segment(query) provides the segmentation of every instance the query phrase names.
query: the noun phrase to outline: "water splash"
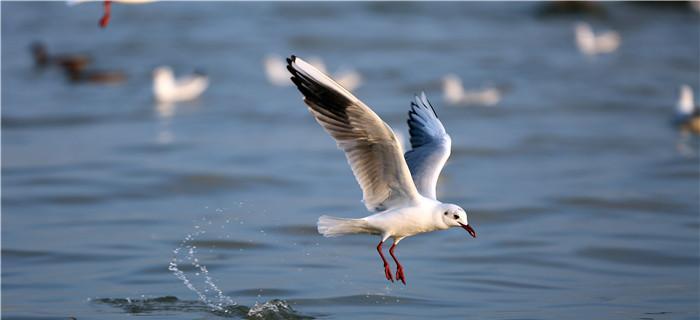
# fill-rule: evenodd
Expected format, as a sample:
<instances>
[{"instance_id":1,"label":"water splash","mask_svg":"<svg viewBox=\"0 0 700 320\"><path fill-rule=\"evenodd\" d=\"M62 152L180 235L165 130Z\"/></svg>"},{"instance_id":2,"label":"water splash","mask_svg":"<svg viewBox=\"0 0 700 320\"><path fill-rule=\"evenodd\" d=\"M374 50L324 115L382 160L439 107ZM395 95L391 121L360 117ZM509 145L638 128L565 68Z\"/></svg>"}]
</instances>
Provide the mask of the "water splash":
<instances>
[{"instance_id":1,"label":"water splash","mask_svg":"<svg viewBox=\"0 0 700 320\"><path fill-rule=\"evenodd\" d=\"M313 319L313 317L306 316L298 314L286 301L275 299L262 304L256 303L247 313L247 319L268 319L272 320L293 319Z\"/></svg>"},{"instance_id":2,"label":"water splash","mask_svg":"<svg viewBox=\"0 0 700 320\"><path fill-rule=\"evenodd\" d=\"M179 247L173 250L173 257L170 262L168 268L176 277L182 281L185 286L196 294L203 303L212 308L212 310L226 313L229 306L236 306L237 302L232 298L224 294L222 290L217 286L205 265L201 263L197 257L197 247L193 243L197 238L207 233L207 228L212 225L212 221L203 218L200 224L194 226L195 231L184 238ZM193 267L195 271L189 275L180 269L179 264L187 263ZM224 229L230 223L231 219L226 219L220 228ZM196 279L203 283L200 289L192 281ZM215 209L217 215L223 216L224 209Z\"/></svg>"},{"instance_id":3,"label":"water splash","mask_svg":"<svg viewBox=\"0 0 700 320\"><path fill-rule=\"evenodd\" d=\"M286 301L276 299L260 304L256 303L252 308L240 305L232 298L224 294L210 274L206 266L197 257L198 249L196 245L198 239L207 233L208 229L214 225L211 219L204 217L194 225L194 231L186 236L177 248L173 250L173 257L169 263L168 269L189 289L197 295L199 302L181 301L174 297L167 297L152 299L143 299L135 301L120 299L109 299L99 302L108 303L123 308L129 312L144 311L173 310L169 308L181 308L185 311L203 311L202 307L217 315L227 317L240 317L250 319L313 319L313 317L298 314ZM219 237L231 238L225 230L227 226L233 223L244 224L238 217L232 218L224 216L225 209L215 209L217 218L223 220L217 232L221 232L225 235ZM193 267L193 271L187 272L181 270L180 265L188 265ZM239 207L243 207L244 203L240 202Z\"/></svg>"}]
</instances>

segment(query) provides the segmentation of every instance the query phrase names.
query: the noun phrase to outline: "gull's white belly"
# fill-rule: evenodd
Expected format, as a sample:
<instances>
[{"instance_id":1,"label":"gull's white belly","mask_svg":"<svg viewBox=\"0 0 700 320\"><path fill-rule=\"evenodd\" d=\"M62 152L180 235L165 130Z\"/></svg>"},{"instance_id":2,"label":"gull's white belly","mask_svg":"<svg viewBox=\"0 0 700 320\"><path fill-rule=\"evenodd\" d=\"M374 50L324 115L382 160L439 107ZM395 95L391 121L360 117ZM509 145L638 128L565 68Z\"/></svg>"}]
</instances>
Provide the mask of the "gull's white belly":
<instances>
[{"instance_id":1,"label":"gull's white belly","mask_svg":"<svg viewBox=\"0 0 700 320\"><path fill-rule=\"evenodd\" d=\"M420 206L415 207L411 207L396 209L390 211L378 213L374 215L366 217L365 219L371 227L377 229L378 233L397 238L401 238L421 233L434 231L440 229L432 219L432 215L426 207Z\"/></svg>"}]
</instances>

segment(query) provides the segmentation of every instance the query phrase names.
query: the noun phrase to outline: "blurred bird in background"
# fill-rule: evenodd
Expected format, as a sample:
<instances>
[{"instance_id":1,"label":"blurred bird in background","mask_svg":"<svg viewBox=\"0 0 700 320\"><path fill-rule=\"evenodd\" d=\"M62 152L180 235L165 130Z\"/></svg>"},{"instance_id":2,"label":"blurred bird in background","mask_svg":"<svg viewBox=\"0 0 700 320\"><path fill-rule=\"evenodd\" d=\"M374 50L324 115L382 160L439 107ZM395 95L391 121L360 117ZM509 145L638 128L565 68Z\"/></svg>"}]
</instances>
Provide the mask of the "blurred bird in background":
<instances>
[{"instance_id":1,"label":"blurred bird in background","mask_svg":"<svg viewBox=\"0 0 700 320\"><path fill-rule=\"evenodd\" d=\"M692 89L689 85L685 84L680 87L680 94L676 108L676 114L674 120L674 122L682 132L688 132L696 134L700 134L700 108L695 104Z\"/></svg>"},{"instance_id":2,"label":"blurred bird in background","mask_svg":"<svg viewBox=\"0 0 700 320\"><path fill-rule=\"evenodd\" d=\"M263 63L268 81L275 86L291 86L290 77L287 68L287 62L278 55L268 55L264 58ZM353 91L361 85L362 81L362 76L356 71L354 69L341 67L339 70L332 74L332 78L347 90ZM330 75L326 66L322 59L317 57L310 57L307 62L322 72Z\"/></svg>"},{"instance_id":3,"label":"blurred bird in background","mask_svg":"<svg viewBox=\"0 0 700 320\"><path fill-rule=\"evenodd\" d=\"M619 47L621 42L621 36L616 31L609 31L600 33L596 35L590 25L584 22L576 23L575 30L575 38L577 46L581 52L588 56L594 56L600 54L615 52Z\"/></svg>"},{"instance_id":4,"label":"blurred bird in background","mask_svg":"<svg viewBox=\"0 0 700 320\"><path fill-rule=\"evenodd\" d=\"M31 44L30 49L36 66L41 68L48 67L52 65L64 66L65 65L70 65L74 68L83 68L90 64L92 60L88 55L82 54L69 54L51 55L49 54L45 44L37 41Z\"/></svg>"},{"instance_id":5,"label":"blurred bird in background","mask_svg":"<svg viewBox=\"0 0 700 320\"><path fill-rule=\"evenodd\" d=\"M114 84L117 84L126 81L127 77L124 72L117 70L92 70L86 69L78 64L67 63L62 65L63 69L71 82L78 83Z\"/></svg>"},{"instance_id":6,"label":"blurred bird in background","mask_svg":"<svg viewBox=\"0 0 700 320\"><path fill-rule=\"evenodd\" d=\"M92 64L92 58L85 54L66 54L50 55L44 43L38 41L31 44L30 48L36 66L43 69L52 66L57 66L61 68L72 83L89 83L114 84L122 82L126 80L126 76L122 71L114 70L109 71L101 70L91 70L87 68Z\"/></svg>"},{"instance_id":7,"label":"blurred bird in background","mask_svg":"<svg viewBox=\"0 0 700 320\"><path fill-rule=\"evenodd\" d=\"M159 102L170 103L195 99L201 95L207 88L209 84L209 80L207 76L199 71L191 75L181 77L176 79L171 68L166 66L157 67L153 72L153 90L155 98Z\"/></svg>"},{"instance_id":8,"label":"blurred bird in background","mask_svg":"<svg viewBox=\"0 0 700 320\"><path fill-rule=\"evenodd\" d=\"M470 105L475 106L495 106L501 99L501 93L499 89L491 87L478 90L465 90L459 77L453 74L449 74L443 77L442 85L444 98L447 103L453 105L466 106Z\"/></svg>"}]
</instances>

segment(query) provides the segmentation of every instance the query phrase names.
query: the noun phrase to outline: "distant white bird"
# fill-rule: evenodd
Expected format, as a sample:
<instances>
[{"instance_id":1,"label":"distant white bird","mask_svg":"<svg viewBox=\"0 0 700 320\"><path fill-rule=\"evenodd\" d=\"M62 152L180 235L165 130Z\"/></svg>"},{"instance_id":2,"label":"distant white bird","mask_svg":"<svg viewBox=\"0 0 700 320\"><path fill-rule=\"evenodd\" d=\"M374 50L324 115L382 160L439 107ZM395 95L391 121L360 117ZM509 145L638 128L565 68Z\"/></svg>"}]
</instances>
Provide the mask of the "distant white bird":
<instances>
[{"instance_id":1,"label":"distant white bird","mask_svg":"<svg viewBox=\"0 0 700 320\"><path fill-rule=\"evenodd\" d=\"M265 68L265 72L269 82L276 86L288 86L292 84L289 80L289 76L284 59L276 55L269 55L264 58L263 63ZM352 91L358 88L362 82L362 76L355 70L346 68L342 68L333 74L333 78L347 90ZM308 63L312 65L323 73L330 74L327 69L323 60L317 57L308 58Z\"/></svg>"},{"instance_id":2,"label":"distant white bird","mask_svg":"<svg viewBox=\"0 0 700 320\"><path fill-rule=\"evenodd\" d=\"M690 86L686 84L681 86L679 99L676 108L676 115L674 121L681 130L693 133L700 134L700 106L696 106L694 101L693 92Z\"/></svg>"},{"instance_id":3,"label":"distant white bird","mask_svg":"<svg viewBox=\"0 0 700 320\"><path fill-rule=\"evenodd\" d=\"M174 102L192 100L200 96L208 88L208 77L202 74L195 74L176 79L171 68L162 66L155 69L153 73L153 90L155 98L160 102Z\"/></svg>"},{"instance_id":4,"label":"distant white bird","mask_svg":"<svg viewBox=\"0 0 700 320\"><path fill-rule=\"evenodd\" d=\"M446 102L452 105L471 105L494 106L501 100L501 94L498 88L484 88L480 90L475 90L465 91L460 78L453 74L447 74L443 79L443 94Z\"/></svg>"},{"instance_id":5,"label":"distant white bird","mask_svg":"<svg viewBox=\"0 0 700 320\"><path fill-rule=\"evenodd\" d=\"M589 24L582 22L576 24L575 29L575 35L576 43L580 51L585 54L591 56L599 54L615 52L620 45L621 39L619 33L612 31L603 32L596 35Z\"/></svg>"},{"instance_id":6,"label":"distant white bird","mask_svg":"<svg viewBox=\"0 0 700 320\"><path fill-rule=\"evenodd\" d=\"M408 123L412 149L404 154L400 143L392 129L366 105L335 81L310 64L292 55L287 61L292 80L304 97L304 101L319 124L336 140L338 147L342 149L363 192L363 198L366 209L375 214L359 219L351 219L321 216L318 221L318 232L327 237L361 233L382 236L377 249L382 260L386 278L393 282L392 272L382 252L382 244L390 237L394 241L389 251L397 266L396 279L405 283L405 273L394 253L395 246L404 238L421 233L457 227L465 229L472 237L476 237L476 231L469 225L466 211L457 205L442 203L436 199L436 187L439 175L450 154L451 139L424 94L416 97L409 112Z\"/></svg>"},{"instance_id":7,"label":"distant white bird","mask_svg":"<svg viewBox=\"0 0 700 320\"><path fill-rule=\"evenodd\" d=\"M356 70L347 68L340 68L333 74L333 78L340 84L349 91L353 91L362 85L362 76Z\"/></svg>"}]
</instances>

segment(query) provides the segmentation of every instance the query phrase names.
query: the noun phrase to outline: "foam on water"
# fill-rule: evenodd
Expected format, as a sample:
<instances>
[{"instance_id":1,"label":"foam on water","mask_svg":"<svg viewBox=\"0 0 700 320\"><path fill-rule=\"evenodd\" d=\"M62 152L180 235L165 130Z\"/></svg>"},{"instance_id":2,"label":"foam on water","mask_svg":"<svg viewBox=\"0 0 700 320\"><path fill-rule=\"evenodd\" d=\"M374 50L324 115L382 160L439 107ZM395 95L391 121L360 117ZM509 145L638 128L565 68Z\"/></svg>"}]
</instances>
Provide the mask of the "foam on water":
<instances>
[{"instance_id":1,"label":"foam on water","mask_svg":"<svg viewBox=\"0 0 700 320\"><path fill-rule=\"evenodd\" d=\"M313 317L306 316L297 314L295 310L284 300L275 299L261 304L256 303L248 312L246 316L250 319L313 319Z\"/></svg>"}]
</instances>

